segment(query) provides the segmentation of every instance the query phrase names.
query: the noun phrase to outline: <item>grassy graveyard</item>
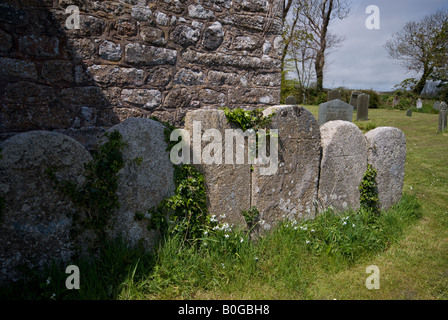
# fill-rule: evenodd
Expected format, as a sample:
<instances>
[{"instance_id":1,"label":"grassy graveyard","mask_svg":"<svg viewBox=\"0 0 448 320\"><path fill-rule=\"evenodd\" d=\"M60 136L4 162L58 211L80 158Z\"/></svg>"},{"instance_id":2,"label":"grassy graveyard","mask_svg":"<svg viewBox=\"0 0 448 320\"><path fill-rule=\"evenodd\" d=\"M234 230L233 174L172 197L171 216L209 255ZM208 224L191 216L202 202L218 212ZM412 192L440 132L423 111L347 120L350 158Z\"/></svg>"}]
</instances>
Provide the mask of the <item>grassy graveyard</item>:
<instances>
[{"instance_id":1,"label":"grassy graveyard","mask_svg":"<svg viewBox=\"0 0 448 320\"><path fill-rule=\"evenodd\" d=\"M203 236L196 246L187 245L181 237L171 237L152 254L130 249L119 243L107 244L100 259L85 259L73 262L81 271L80 290L66 290L65 283L68 275L55 265L43 275L30 273L30 280L0 290L0 298L34 299L270 299L448 299L448 184L448 133L437 133L437 114L415 113L409 118L404 110L369 109L369 121L355 122L365 132L379 126L392 126L400 128L406 134L407 146L405 178L402 201L392 209L375 216L368 212L327 213L312 221L291 221L281 224L270 234L255 243L244 231L232 230L230 226L223 226ZM366 289L366 268L371 265L378 266L380 273L380 289ZM318 106L306 106L317 118Z\"/></svg>"}]
</instances>

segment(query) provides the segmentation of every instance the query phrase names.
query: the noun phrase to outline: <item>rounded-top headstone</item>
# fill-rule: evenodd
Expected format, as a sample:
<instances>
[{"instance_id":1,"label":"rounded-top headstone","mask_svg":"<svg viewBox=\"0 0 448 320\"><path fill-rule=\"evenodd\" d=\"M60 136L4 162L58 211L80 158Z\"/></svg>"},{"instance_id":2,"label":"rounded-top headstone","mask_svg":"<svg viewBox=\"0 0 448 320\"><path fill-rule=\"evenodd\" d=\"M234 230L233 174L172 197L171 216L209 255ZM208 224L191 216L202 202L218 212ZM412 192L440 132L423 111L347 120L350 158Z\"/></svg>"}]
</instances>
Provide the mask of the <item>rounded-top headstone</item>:
<instances>
[{"instance_id":1,"label":"rounded-top headstone","mask_svg":"<svg viewBox=\"0 0 448 320\"><path fill-rule=\"evenodd\" d=\"M293 96L288 96L285 101L285 105L297 105L297 99Z\"/></svg>"},{"instance_id":2,"label":"rounded-top headstone","mask_svg":"<svg viewBox=\"0 0 448 320\"><path fill-rule=\"evenodd\" d=\"M32 131L18 134L1 143L0 176L0 193L5 197L5 206L0 225L0 280L6 282L20 278L21 274L15 269L19 265L37 266L41 267L49 263L53 260L68 261L75 252L73 239L69 236L72 224L70 216L77 210L72 202L59 191L55 187L54 181L49 177L49 171L53 171L59 181L72 181L80 185L85 181L84 174L84 164L92 159L88 151L79 143L66 135L54 132L42 131Z\"/></svg>"},{"instance_id":3,"label":"rounded-top headstone","mask_svg":"<svg viewBox=\"0 0 448 320\"><path fill-rule=\"evenodd\" d=\"M117 131L122 135L122 139L126 144L123 151L124 166L118 173L118 187L117 192L120 208L114 213L112 237L121 236L129 245L133 246L141 242L148 248L152 247L157 236L157 230L147 231L148 219L139 220L134 218L137 212L144 214L152 207L156 206L165 198L171 196L174 192L173 166L167 150L167 145L164 139L164 125L154 120L143 118L129 118L124 121L110 128L109 132Z\"/></svg>"},{"instance_id":4,"label":"rounded-top headstone","mask_svg":"<svg viewBox=\"0 0 448 320\"><path fill-rule=\"evenodd\" d=\"M367 168L367 144L363 133L355 124L345 121L337 120L328 122L320 127L322 152L319 186L319 198L323 205L323 210L330 207L341 211L349 209L357 210L360 206L360 199L359 186L362 180L363 175Z\"/></svg>"},{"instance_id":5,"label":"rounded-top headstone","mask_svg":"<svg viewBox=\"0 0 448 320\"><path fill-rule=\"evenodd\" d=\"M379 201L382 209L387 209L396 203L401 199L404 179L406 152L406 139L404 134L400 129L392 127L379 127L366 133L367 146L368 150L368 163L372 165L377 171L377 176L376 180L378 187Z\"/></svg>"}]
</instances>

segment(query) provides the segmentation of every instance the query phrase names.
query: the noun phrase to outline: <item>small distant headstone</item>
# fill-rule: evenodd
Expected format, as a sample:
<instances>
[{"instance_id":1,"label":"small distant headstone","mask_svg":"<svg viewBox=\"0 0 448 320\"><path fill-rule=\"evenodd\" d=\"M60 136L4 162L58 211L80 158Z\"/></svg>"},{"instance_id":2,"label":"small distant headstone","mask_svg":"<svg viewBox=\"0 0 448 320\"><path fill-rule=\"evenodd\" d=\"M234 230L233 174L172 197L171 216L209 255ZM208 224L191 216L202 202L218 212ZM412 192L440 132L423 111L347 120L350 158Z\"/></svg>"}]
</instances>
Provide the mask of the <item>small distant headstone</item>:
<instances>
[{"instance_id":1,"label":"small distant headstone","mask_svg":"<svg viewBox=\"0 0 448 320\"><path fill-rule=\"evenodd\" d=\"M368 120L368 111L370 96L367 94L361 94L358 96L357 103L357 118L356 116L357 121L360 120Z\"/></svg>"},{"instance_id":2,"label":"small distant headstone","mask_svg":"<svg viewBox=\"0 0 448 320\"><path fill-rule=\"evenodd\" d=\"M440 111L440 104L442 104L438 101L436 101L433 105L433 109L439 111Z\"/></svg>"},{"instance_id":3,"label":"small distant headstone","mask_svg":"<svg viewBox=\"0 0 448 320\"><path fill-rule=\"evenodd\" d=\"M288 105L297 105L297 99L293 96L288 96L285 101L285 104Z\"/></svg>"},{"instance_id":4,"label":"small distant headstone","mask_svg":"<svg viewBox=\"0 0 448 320\"><path fill-rule=\"evenodd\" d=\"M418 108L416 109L421 109L422 107L422 101L420 97L417 101L416 107Z\"/></svg>"},{"instance_id":5,"label":"small distant headstone","mask_svg":"<svg viewBox=\"0 0 448 320\"><path fill-rule=\"evenodd\" d=\"M397 96L395 96L393 100L392 106L394 107L398 105L399 103L399 97Z\"/></svg>"},{"instance_id":6,"label":"small distant headstone","mask_svg":"<svg viewBox=\"0 0 448 320\"><path fill-rule=\"evenodd\" d=\"M318 120L320 126L329 121L336 120L343 120L351 122L353 115L353 106L344 102L343 100L336 99L319 105Z\"/></svg>"},{"instance_id":7,"label":"small distant headstone","mask_svg":"<svg viewBox=\"0 0 448 320\"><path fill-rule=\"evenodd\" d=\"M336 89L329 91L327 95L328 96L327 101L329 101L337 99L341 99L341 91Z\"/></svg>"},{"instance_id":8,"label":"small distant headstone","mask_svg":"<svg viewBox=\"0 0 448 320\"><path fill-rule=\"evenodd\" d=\"M351 95L350 101L349 104L353 106L354 110L356 110L357 106L357 101L358 97L361 93L362 92L353 91Z\"/></svg>"},{"instance_id":9,"label":"small distant headstone","mask_svg":"<svg viewBox=\"0 0 448 320\"><path fill-rule=\"evenodd\" d=\"M447 129L447 106L445 102L442 102L440 105L439 118L439 123L438 132L441 132Z\"/></svg>"},{"instance_id":10,"label":"small distant headstone","mask_svg":"<svg viewBox=\"0 0 448 320\"><path fill-rule=\"evenodd\" d=\"M410 109L408 109L406 114L408 117L412 117L412 110Z\"/></svg>"}]
</instances>

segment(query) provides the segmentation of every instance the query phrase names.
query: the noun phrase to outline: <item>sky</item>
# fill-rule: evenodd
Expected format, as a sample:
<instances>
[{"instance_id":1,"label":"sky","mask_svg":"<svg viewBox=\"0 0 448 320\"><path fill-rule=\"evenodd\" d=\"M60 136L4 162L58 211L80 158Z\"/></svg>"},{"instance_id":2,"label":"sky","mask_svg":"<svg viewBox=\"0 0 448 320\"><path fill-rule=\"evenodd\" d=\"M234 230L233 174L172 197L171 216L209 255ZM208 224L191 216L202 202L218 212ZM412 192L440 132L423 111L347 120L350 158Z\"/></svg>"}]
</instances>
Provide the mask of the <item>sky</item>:
<instances>
[{"instance_id":1,"label":"sky","mask_svg":"<svg viewBox=\"0 0 448 320\"><path fill-rule=\"evenodd\" d=\"M393 90L394 85L401 83L404 79L419 76L414 73L410 73L400 65L399 61L388 58L384 45L394 33L399 32L408 21L418 21L440 9L444 8L448 9L448 0L442 0L351 0L351 11L349 16L343 20L334 20L329 28L330 32L343 36L345 40L340 47L332 49L327 58L327 68L324 74L324 88L331 88L343 87L351 89L371 89L379 91L386 91ZM372 13L366 13L366 8L370 5L376 5L379 10L379 29L369 30L366 26L366 21Z\"/></svg>"}]
</instances>

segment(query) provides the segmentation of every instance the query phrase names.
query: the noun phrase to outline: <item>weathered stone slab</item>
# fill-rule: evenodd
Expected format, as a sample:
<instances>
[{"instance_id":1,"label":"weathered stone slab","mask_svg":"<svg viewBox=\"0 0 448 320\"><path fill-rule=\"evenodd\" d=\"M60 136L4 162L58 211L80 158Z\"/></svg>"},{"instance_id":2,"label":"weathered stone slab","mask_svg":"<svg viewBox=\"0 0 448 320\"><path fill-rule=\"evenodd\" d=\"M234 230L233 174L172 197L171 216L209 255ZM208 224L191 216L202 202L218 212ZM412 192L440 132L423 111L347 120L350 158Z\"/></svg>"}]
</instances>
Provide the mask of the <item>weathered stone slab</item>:
<instances>
[{"instance_id":1,"label":"weathered stone slab","mask_svg":"<svg viewBox=\"0 0 448 320\"><path fill-rule=\"evenodd\" d=\"M343 100L336 99L319 105L319 110L318 117L319 125L323 125L326 122L334 120L343 120L351 122L353 117L353 106L342 101Z\"/></svg>"},{"instance_id":2,"label":"weathered stone slab","mask_svg":"<svg viewBox=\"0 0 448 320\"><path fill-rule=\"evenodd\" d=\"M5 198L5 210L1 218L0 229L0 282L7 282L16 280L22 276L16 267L20 265L41 267L49 263L54 259L67 262L75 252L73 239L69 236L72 224L70 216L76 209L71 201L65 196L54 188L54 184L49 177L47 170L54 170L57 180L69 180L79 184L83 183L84 163L92 160L89 152L79 143L64 134L44 131L31 131L24 133L18 134L0 143L2 157L0 161L0 192Z\"/></svg>"},{"instance_id":3,"label":"weathered stone slab","mask_svg":"<svg viewBox=\"0 0 448 320\"><path fill-rule=\"evenodd\" d=\"M406 113L407 116L412 117L412 110L410 109L408 109Z\"/></svg>"},{"instance_id":4,"label":"weathered stone slab","mask_svg":"<svg viewBox=\"0 0 448 320\"><path fill-rule=\"evenodd\" d=\"M436 101L435 103L434 101L433 108L434 110L438 110L439 112L440 108L440 104L442 104L438 101Z\"/></svg>"},{"instance_id":5,"label":"weathered stone slab","mask_svg":"<svg viewBox=\"0 0 448 320\"><path fill-rule=\"evenodd\" d=\"M356 116L357 121L362 120L368 120L368 112L370 96L367 94L361 94L358 96L357 105L357 118Z\"/></svg>"},{"instance_id":6,"label":"weathered stone slab","mask_svg":"<svg viewBox=\"0 0 448 320\"><path fill-rule=\"evenodd\" d=\"M416 107L417 109L421 109L422 107L422 102L421 98L418 98L417 102L416 103Z\"/></svg>"},{"instance_id":7,"label":"weathered stone slab","mask_svg":"<svg viewBox=\"0 0 448 320\"><path fill-rule=\"evenodd\" d=\"M111 237L122 236L132 247L142 241L146 247L152 247L157 234L156 230L147 231L148 220L144 219L140 221L135 219L135 212L144 213L152 207L157 205L163 199L172 195L174 191L173 168L164 138L164 126L156 121L144 118L130 118L110 128L109 132L116 130L122 135L123 141L127 144L123 151L125 165L118 173L118 188L117 193L121 206L114 214Z\"/></svg>"},{"instance_id":8,"label":"weathered stone slab","mask_svg":"<svg viewBox=\"0 0 448 320\"><path fill-rule=\"evenodd\" d=\"M191 141L192 151L193 163L203 175L205 180L207 193L208 209L209 215L216 215L220 222L226 222L241 227L245 227L246 223L243 216L241 215L241 211L250 209L250 192L251 171L246 152L244 152L246 161L242 164L237 164L236 157L232 165L225 158L226 143L232 142L225 138L225 129L238 129L236 126L229 124L223 110L195 110L187 113L185 119L185 129L189 132ZM221 154L219 154L220 164L214 163L207 164L204 158L205 150L210 144L210 140L204 138L204 132L209 129L215 129L221 134L222 140L218 145L221 146ZM235 151L237 143L233 143L234 145L232 149Z\"/></svg>"},{"instance_id":9,"label":"weathered stone slab","mask_svg":"<svg viewBox=\"0 0 448 320\"><path fill-rule=\"evenodd\" d=\"M285 101L285 105L297 105L297 99L293 96L288 96Z\"/></svg>"},{"instance_id":10,"label":"weathered stone slab","mask_svg":"<svg viewBox=\"0 0 448 320\"><path fill-rule=\"evenodd\" d=\"M272 106L263 111L265 116L275 113L269 128L278 130L278 167L275 173L268 175L262 175L260 170L270 165L255 164L252 176L252 206L256 206L260 213L260 218L265 221L262 225L262 230L269 230L279 221L285 218L291 219L314 218L315 210L313 202L317 197L318 180L320 161L320 133L318 124L314 116L302 106Z\"/></svg>"},{"instance_id":11,"label":"weathered stone slab","mask_svg":"<svg viewBox=\"0 0 448 320\"><path fill-rule=\"evenodd\" d=\"M368 163L372 165L378 172L376 180L378 187L379 199L380 205L382 209L387 209L397 202L401 199L405 169L406 147L406 139L404 133L399 129L391 127L379 127L366 133L367 146L368 150Z\"/></svg>"},{"instance_id":12,"label":"weathered stone slab","mask_svg":"<svg viewBox=\"0 0 448 320\"><path fill-rule=\"evenodd\" d=\"M367 168L367 144L363 133L355 124L345 121L338 120L328 122L320 127L322 155L319 184L319 199L322 206L322 211L330 207L340 211L349 209L358 210L360 206L360 197L359 188L363 175Z\"/></svg>"},{"instance_id":13,"label":"weathered stone slab","mask_svg":"<svg viewBox=\"0 0 448 320\"><path fill-rule=\"evenodd\" d=\"M439 116L438 131L439 132L446 130L447 126L447 104L446 106L445 102L442 102L440 106Z\"/></svg>"},{"instance_id":14,"label":"weathered stone slab","mask_svg":"<svg viewBox=\"0 0 448 320\"><path fill-rule=\"evenodd\" d=\"M341 91L336 89L329 91L327 95L327 101L329 101L337 99L341 100Z\"/></svg>"},{"instance_id":15,"label":"weathered stone slab","mask_svg":"<svg viewBox=\"0 0 448 320\"><path fill-rule=\"evenodd\" d=\"M356 110L358 101L358 97L361 93L362 92L353 91L351 95L350 101L349 104L353 106L354 110Z\"/></svg>"}]
</instances>

